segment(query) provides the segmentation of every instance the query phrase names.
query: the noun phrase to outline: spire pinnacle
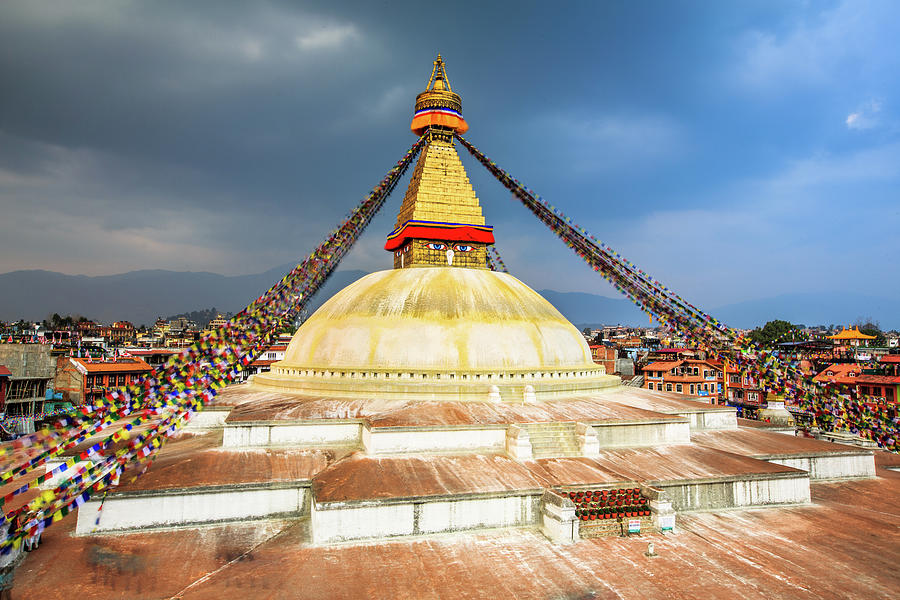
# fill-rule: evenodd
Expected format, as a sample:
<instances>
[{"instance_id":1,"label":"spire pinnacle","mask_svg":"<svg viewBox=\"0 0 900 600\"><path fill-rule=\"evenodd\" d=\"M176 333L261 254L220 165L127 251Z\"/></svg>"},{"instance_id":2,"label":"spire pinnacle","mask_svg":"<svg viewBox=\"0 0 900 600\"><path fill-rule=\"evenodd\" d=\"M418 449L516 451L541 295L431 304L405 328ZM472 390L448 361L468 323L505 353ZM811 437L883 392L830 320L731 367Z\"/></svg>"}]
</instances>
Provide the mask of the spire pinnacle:
<instances>
[{"instance_id":1,"label":"spire pinnacle","mask_svg":"<svg viewBox=\"0 0 900 600\"><path fill-rule=\"evenodd\" d=\"M433 63L433 68L431 76L427 85L426 86L426 90L436 90L441 91L445 89L452 92L452 90L446 72L443 60L440 54L438 54L436 59Z\"/></svg>"},{"instance_id":2,"label":"spire pinnacle","mask_svg":"<svg viewBox=\"0 0 900 600\"><path fill-rule=\"evenodd\" d=\"M431 132L443 135L449 139L453 133L463 134L468 130L468 126L461 114L462 105L460 96L452 90L446 72L445 63L439 53L433 63L433 68L425 90L416 97L414 118L410 127L414 134L421 136L427 129Z\"/></svg>"}]
</instances>

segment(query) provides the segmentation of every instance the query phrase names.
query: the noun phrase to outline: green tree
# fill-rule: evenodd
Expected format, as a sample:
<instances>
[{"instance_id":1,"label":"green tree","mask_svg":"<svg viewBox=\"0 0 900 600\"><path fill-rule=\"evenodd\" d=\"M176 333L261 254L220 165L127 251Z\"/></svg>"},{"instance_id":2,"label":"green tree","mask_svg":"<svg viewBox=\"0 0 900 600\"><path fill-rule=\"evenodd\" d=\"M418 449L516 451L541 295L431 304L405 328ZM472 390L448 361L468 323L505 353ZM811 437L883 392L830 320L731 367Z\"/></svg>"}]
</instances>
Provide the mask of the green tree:
<instances>
[{"instance_id":1,"label":"green tree","mask_svg":"<svg viewBox=\"0 0 900 600\"><path fill-rule=\"evenodd\" d=\"M799 340L801 335L799 327L787 321L781 320L768 321L762 328L757 328L752 331L750 335L751 341L758 345L769 346L786 341L791 341L794 336Z\"/></svg>"},{"instance_id":2,"label":"green tree","mask_svg":"<svg viewBox=\"0 0 900 600\"><path fill-rule=\"evenodd\" d=\"M876 338L867 342L867 345L871 347L886 347L887 343L885 334L882 331L878 322L876 322L871 319L859 319L855 324L861 333L874 336Z\"/></svg>"}]
</instances>

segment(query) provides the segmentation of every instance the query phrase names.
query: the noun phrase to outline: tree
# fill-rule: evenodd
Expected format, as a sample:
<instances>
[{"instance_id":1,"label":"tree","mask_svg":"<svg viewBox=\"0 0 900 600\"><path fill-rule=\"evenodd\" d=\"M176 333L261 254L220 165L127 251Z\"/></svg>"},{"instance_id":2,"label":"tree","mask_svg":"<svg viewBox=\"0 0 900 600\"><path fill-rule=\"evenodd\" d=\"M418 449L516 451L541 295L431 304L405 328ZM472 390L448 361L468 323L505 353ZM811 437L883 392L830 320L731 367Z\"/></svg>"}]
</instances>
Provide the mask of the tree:
<instances>
[{"instance_id":1,"label":"tree","mask_svg":"<svg viewBox=\"0 0 900 600\"><path fill-rule=\"evenodd\" d=\"M875 336L875 339L870 341L865 344L871 347L886 347L887 344L886 337L882 331L878 322L869 318L867 319L858 319L855 324L861 333L869 335Z\"/></svg>"},{"instance_id":2,"label":"tree","mask_svg":"<svg viewBox=\"0 0 900 600\"><path fill-rule=\"evenodd\" d=\"M799 337L800 333L800 329L795 325L787 321L781 320L768 321L762 328L755 328L750 334L750 338L753 343L764 346L771 346L778 342L791 341L793 337Z\"/></svg>"}]
</instances>

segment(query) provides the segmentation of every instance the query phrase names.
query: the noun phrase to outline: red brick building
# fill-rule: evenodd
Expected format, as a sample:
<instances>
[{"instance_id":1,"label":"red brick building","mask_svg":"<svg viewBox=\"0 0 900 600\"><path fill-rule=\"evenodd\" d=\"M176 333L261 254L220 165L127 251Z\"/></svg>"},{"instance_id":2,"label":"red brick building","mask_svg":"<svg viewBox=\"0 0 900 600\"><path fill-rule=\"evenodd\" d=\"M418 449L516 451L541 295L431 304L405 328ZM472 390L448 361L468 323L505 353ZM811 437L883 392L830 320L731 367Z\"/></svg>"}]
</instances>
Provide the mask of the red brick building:
<instances>
[{"instance_id":1,"label":"red brick building","mask_svg":"<svg viewBox=\"0 0 900 600\"><path fill-rule=\"evenodd\" d=\"M590 349L592 357L594 363L603 365L606 369L606 374L612 374L616 372L616 366L617 350L615 347L607 346L603 344L590 344Z\"/></svg>"},{"instance_id":2,"label":"red brick building","mask_svg":"<svg viewBox=\"0 0 900 600\"><path fill-rule=\"evenodd\" d=\"M61 357L58 360L55 390L63 393L64 399L77 405L102 397L109 389L127 385L133 382L141 376L153 370L146 362L136 357L121 357L105 360L94 360L83 358Z\"/></svg>"},{"instance_id":3,"label":"red brick building","mask_svg":"<svg viewBox=\"0 0 900 600\"><path fill-rule=\"evenodd\" d=\"M643 387L650 390L672 392L690 396L711 397L714 401L722 391L722 366L711 361L695 359L679 359L670 361L657 361L647 364L642 370L645 379Z\"/></svg>"}]
</instances>

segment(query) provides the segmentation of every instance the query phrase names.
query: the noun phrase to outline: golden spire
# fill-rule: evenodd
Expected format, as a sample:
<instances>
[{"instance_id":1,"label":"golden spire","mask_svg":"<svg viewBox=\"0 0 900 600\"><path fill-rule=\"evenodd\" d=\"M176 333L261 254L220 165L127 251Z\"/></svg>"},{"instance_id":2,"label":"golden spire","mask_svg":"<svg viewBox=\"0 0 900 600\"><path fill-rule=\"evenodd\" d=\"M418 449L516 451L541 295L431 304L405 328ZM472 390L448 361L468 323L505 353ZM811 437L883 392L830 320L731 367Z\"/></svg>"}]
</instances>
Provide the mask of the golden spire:
<instances>
[{"instance_id":1,"label":"golden spire","mask_svg":"<svg viewBox=\"0 0 900 600\"><path fill-rule=\"evenodd\" d=\"M394 252L394 268L447 266L486 269L486 246L494 243L492 227L486 225L479 202L456 152L453 141L454 133L464 133L469 128L461 116L461 99L451 89L442 57L438 55L425 91L416 96L415 113L411 128L417 135L428 134L428 142L419 157L398 215L395 228L388 236L385 249Z\"/></svg>"}]
</instances>

